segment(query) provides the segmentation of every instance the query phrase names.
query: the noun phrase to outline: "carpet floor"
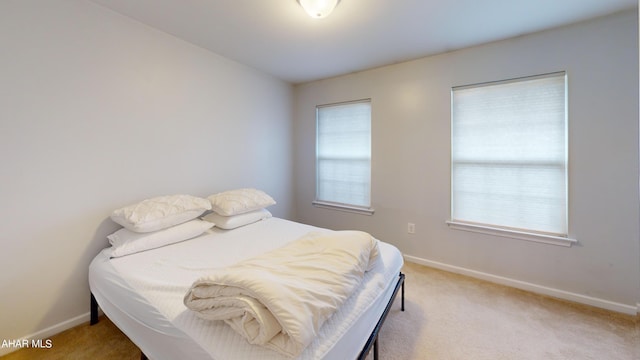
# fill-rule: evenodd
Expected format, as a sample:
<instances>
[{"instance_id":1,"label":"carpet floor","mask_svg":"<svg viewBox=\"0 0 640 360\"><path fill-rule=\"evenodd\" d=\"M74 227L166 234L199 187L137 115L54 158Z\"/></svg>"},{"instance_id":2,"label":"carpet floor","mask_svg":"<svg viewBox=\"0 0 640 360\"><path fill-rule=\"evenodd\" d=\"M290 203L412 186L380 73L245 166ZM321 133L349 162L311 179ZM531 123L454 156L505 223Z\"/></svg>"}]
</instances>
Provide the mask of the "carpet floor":
<instances>
[{"instance_id":1,"label":"carpet floor","mask_svg":"<svg viewBox=\"0 0 640 360\"><path fill-rule=\"evenodd\" d=\"M381 360L400 359L466 360L640 360L640 322L637 316L629 316L551 298L495 284L406 262L403 271L406 275L405 312L401 312L398 297L380 333L379 354ZM44 359L140 359L140 351L104 316L96 326L82 325L66 331L51 338L52 349L23 349L4 356L1 360ZM367 359L374 359L371 353Z\"/></svg>"},{"instance_id":2,"label":"carpet floor","mask_svg":"<svg viewBox=\"0 0 640 360\"><path fill-rule=\"evenodd\" d=\"M406 274L405 312L401 313L396 303L381 331L380 340L380 359L488 360L640 360L640 322L638 317L621 314L543 296L524 291L406 262L404 270Z\"/></svg>"}]
</instances>

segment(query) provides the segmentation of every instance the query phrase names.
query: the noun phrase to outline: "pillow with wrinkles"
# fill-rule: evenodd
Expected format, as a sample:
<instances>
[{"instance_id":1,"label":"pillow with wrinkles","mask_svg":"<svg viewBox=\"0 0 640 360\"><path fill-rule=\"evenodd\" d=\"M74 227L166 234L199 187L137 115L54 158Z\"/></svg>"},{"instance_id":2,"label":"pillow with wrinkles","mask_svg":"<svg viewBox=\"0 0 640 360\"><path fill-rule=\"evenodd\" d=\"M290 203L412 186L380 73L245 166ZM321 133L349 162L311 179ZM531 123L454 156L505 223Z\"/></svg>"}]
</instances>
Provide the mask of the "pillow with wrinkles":
<instances>
[{"instance_id":1,"label":"pillow with wrinkles","mask_svg":"<svg viewBox=\"0 0 640 360\"><path fill-rule=\"evenodd\" d=\"M272 214L266 208L257 210L231 216L223 216L216 213L212 212L202 217L202 219L213 223L218 228L229 230L256 222L265 219L272 217Z\"/></svg>"},{"instance_id":2,"label":"pillow with wrinkles","mask_svg":"<svg viewBox=\"0 0 640 360\"><path fill-rule=\"evenodd\" d=\"M134 232L124 228L117 231L107 237L112 247L111 257L118 257L140 252L184 241L198 236L214 226L214 223L196 219L167 228L158 231L143 233Z\"/></svg>"},{"instance_id":3,"label":"pillow with wrinkles","mask_svg":"<svg viewBox=\"0 0 640 360\"><path fill-rule=\"evenodd\" d=\"M245 213L261 209L276 204L275 200L263 191L251 188L240 189L232 190L208 196L208 199L211 203L211 210L222 216L231 216Z\"/></svg>"},{"instance_id":4,"label":"pillow with wrinkles","mask_svg":"<svg viewBox=\"0 0 640 360\"><path fill-rule=\"evenodd\" d=\"M211 209L211 203L206 199L189 195L179 194L151 198L121 208L113 211L110 217L114 221L130 231L143 233L161 230L196 218L201 215L206 211Z\"/></svg>"}]
</instances>

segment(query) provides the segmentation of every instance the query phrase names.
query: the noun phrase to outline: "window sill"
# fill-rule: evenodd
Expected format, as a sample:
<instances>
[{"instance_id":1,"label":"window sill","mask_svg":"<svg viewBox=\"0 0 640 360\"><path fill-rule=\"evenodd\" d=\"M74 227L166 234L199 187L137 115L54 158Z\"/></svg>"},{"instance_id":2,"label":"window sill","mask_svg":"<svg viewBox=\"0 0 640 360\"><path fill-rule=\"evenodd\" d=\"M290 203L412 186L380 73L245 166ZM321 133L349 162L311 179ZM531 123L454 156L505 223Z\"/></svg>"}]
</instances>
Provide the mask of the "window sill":
<instances>
[{"instance_id":1,"label":"window sill","mask_svg":"<svg viewBox=\"0 0 640 360\"><path fill-rule=\"evenodd\" d=\"M533 233L521 231L510 230L492 227L453 221L445 221L451 229L465 231L473 232L491 235L529 241L567 247L571 247L572 245L577 244L577 240L572 238L557 236Z\"/></svg>"},{"instance_id":2,"label":"window sill","mask_svg":"<svg viewBox=\"0 0 640 360\"><path fill-rule=\"evenodd\" d=\"M322 208L341 211L371 216L376 211L372 208L359 207L357 206L338 203L326 202L316 200L312 202L313 206Z\"/></svg>"}]
</instances>

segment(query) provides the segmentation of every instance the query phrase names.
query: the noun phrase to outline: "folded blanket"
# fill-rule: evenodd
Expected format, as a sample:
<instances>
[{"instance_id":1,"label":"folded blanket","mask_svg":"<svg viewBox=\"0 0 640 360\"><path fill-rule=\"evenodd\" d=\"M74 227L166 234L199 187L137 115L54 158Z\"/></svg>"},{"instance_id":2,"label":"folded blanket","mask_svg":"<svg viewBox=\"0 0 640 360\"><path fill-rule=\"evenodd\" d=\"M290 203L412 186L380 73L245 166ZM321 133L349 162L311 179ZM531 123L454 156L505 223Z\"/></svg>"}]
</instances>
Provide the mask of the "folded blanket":
<instances>
[{"instance_id":1,"label":"folded blanket","mask_svg":"<svg viewBox=\"0 0 640 360\"><path fill-rule=\"evenodd\" d=\"M378 241L367 233L356 231L337 231L333 232L313 232L280 248L214 272L195 281L185 296L184 304L201 318L212 320L223 320L251 343L265 346L291 357L298 356L316 336L322 324L337 310L359 285L365 272L373 267L378 257Z\"/></svg>"}]
</instances>

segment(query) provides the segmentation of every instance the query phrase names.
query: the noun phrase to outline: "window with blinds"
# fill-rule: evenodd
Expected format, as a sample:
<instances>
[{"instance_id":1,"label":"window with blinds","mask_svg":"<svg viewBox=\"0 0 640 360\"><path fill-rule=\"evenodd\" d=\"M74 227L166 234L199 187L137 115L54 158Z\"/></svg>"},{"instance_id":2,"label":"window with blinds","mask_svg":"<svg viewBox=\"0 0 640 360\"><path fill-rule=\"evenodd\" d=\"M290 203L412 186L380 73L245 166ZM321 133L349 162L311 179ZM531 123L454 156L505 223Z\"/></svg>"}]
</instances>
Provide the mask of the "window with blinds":
<instances>
[{"instance_id":1,"label":"window with blinds","mask_svg":"<svg viewBox=\"0 0 640 360\"><path fill-rule=\"evenodd\" d=\"M451 212L452 222L472 224L515 231L562 237L567 237L567 97L566 74L562 72L519 79L452 88L452 142L451 165L452 177Z\"/></svg>"},{"instance_id":2,"label":"window with blinds","mask_svg":"<svg viewBox=\"0 0 640 360\"><path fill-rule=\"evenodd\" d=\"M336 207L345 209L370 211L371 203L370 195L371 191L370 179L371 169L371 104L369 99L360 101L320 106L317 107L316 172L316 200L313 204Z\"/></svg>"}]
</instances>

